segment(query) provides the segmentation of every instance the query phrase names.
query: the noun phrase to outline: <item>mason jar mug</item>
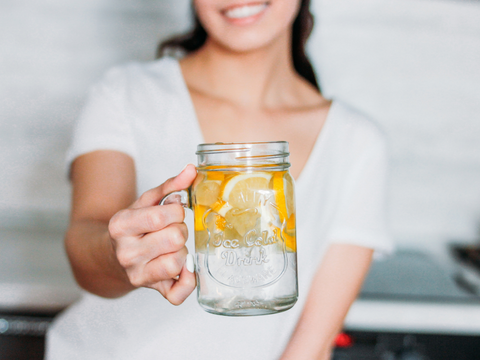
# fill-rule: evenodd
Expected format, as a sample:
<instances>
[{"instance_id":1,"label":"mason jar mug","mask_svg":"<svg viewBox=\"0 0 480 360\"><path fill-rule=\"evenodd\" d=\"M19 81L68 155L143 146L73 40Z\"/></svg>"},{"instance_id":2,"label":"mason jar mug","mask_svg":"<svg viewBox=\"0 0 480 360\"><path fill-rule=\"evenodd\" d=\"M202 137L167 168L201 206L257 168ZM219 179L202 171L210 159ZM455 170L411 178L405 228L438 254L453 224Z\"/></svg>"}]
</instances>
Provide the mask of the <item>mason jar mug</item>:
<instances>
[{"instance_id":1,"label":"mason jar mug","mask_svg":"<svg viewBox=\"0 0 480 360\"><path fill-rule=\"evenodd\" d=\"M197 176L191 188L186 191L169 194L161 204L177 202L193 210L194 214L197 290L197 298L200 305L208 312L221 315L234 316L262 315L285 311L294 305L298 296L297 273L294 182L289 172L288 142L275 142L199 144L197 153L198 157Z\"/></svg>"}]
</instances>

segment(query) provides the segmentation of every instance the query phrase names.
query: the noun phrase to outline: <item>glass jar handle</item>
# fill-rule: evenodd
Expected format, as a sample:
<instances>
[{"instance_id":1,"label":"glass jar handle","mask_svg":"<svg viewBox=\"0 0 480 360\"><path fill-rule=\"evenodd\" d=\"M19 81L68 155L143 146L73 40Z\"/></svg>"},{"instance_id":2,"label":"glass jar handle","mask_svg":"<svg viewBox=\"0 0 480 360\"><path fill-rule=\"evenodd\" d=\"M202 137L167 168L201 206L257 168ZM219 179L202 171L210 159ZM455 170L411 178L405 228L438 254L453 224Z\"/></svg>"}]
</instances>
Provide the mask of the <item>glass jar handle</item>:
<instances>
[{"instance_id":1,"label":"glass jar handle","mask_svg":"<svg viewBox=\"0 0 480 360\"><path fill-rule=\"evenodd\" d=\"M191 204L191 193L190 188L186 190L184 190L176 191L168 194L162 199L159 205L179 204L183 206L185 208L192 209Z\"/></svg>"}]
</instances>

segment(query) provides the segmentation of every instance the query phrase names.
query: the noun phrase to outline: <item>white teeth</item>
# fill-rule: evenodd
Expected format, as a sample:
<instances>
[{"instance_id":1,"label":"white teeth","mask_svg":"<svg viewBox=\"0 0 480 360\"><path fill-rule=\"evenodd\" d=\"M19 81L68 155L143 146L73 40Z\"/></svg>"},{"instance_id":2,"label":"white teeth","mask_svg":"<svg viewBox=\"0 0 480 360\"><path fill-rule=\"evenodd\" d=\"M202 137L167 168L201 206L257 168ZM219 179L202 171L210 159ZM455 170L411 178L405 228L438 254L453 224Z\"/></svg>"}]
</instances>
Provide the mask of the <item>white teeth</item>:
<instances>
[{"instance_id":1,"label":"white teeth","mask_svg":"<svg viewBox=\"0 0 480 360\"><path fill-rule=\"evenodd\" d=\"M244 18L256 15L263 11L267 6L267 3L262 3L264 4L248 5L234 8L225 12L225 16L229 18L239 19L240 18Z\"/></svg>"}]
</instances>

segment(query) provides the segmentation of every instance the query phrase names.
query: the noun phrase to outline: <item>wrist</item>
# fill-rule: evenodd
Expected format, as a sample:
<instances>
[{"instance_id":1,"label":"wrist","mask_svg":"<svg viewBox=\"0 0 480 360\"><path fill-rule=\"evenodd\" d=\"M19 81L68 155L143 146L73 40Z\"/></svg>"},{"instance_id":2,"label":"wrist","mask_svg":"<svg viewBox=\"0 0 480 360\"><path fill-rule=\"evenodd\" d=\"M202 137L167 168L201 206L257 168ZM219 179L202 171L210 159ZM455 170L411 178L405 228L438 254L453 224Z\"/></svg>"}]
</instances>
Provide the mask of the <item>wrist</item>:
<instances>
[{"instance_id":1,"label":"wrist","mask_svg":"<svg viewBox=\"0 0 480 360\"><path fill-rule=\"evenodd\" d=\"M113 298L120 297L137 288L131 284L126 271L125 268L121 266L116 255L113 239L111 237L107 227L105 229L101 237L101 248L98 252L99 257L98 262L99 264L103 264L102 268L98 270L103 277L102 281L97 284L98 288L96 294L104 297Z\"/></svg>"},{"instance_id":2,"label":"wrist","mask_svg":"<svg viewBox=\"0 0 480 360\"><path fill-rule=\"evenodd\" d=\"M104 297L113 298L122 296L134 289L129 280L124 269L120 265L116 257L115 252L106 223L92 220L78 220L72 222L65 238L65 245L75 279L80 287L85 290L96 295Z\"/></svg>"}]
</instances>

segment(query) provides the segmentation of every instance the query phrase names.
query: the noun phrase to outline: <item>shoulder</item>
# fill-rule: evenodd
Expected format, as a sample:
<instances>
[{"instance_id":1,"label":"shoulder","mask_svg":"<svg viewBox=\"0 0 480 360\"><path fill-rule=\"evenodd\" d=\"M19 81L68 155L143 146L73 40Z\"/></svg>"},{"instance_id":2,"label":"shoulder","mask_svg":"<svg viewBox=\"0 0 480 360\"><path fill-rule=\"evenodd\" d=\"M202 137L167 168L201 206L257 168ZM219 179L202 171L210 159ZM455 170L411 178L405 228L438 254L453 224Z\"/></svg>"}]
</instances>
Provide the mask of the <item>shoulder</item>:
<instances>
[{"instance_id":1,"label":"shoulder","mask_svg":"<svg viewBox=\"0 0 480 360\"><path fill-rule=\"evenodd\" d=\"M106 92L116 96L131 96L139 93L143 95L154 93L158 96L158 93L171 94L178 90L181 86L182 81L181 72L177 60L167 57L148 62L131 62L113 67L106 71L99 81L93 87L93 91L98 90Z\"/></svg>"},{"instance_id":2,"label":"shoulder","mask_svg":"<svg viewBox=\"0 0 480 360\"><path fill-rule=\"evenodd\" d=\"M347 105L338 101L334 101L332 105L332 121L333 125L336 129L337 139L341 139L343 143L349 144L349 147L356 151L365 150L370 148L385 149L386 145L386 136L382 129L371 119L367 116Z\"/></svg>"}]
</instances>

